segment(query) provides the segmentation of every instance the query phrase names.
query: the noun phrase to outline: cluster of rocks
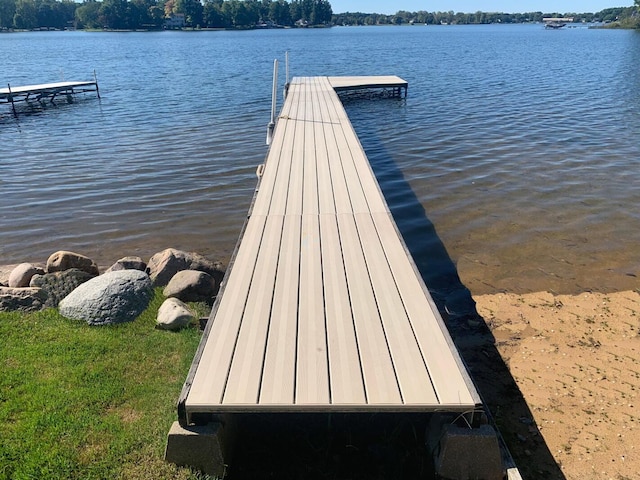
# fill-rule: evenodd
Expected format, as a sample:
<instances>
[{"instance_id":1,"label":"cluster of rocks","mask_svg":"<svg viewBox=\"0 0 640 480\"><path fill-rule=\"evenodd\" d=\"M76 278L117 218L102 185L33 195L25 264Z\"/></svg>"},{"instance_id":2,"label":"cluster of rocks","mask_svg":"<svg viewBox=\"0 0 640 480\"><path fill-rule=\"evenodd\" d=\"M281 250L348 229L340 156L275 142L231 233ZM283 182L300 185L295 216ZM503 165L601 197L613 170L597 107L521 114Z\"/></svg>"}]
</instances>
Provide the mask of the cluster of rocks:
<instances>
[{"instance_id":1,"label":"cluster of rocks","mask_svg":"<svg viewBox=\"0 0 640 480\"><path fill-rule=\"evenodd\" d=\"M212 305L224 275L224 266L219 262L213 262L200 255L169 248L152 256L147 264L139 257L125 257L117 261L102 274L94 261L83 255L67 251L58 251L51 255L45 265L23 263L13 268L6 284L0 283L0 311L35 311L50 307L58 308L61 314L70 319L86 321L89 325L106 325L131 321L138 317L148 306L153 294L153 287L165 287L163 293L167 298L158 311L157 328L176 330L193 322L195 317L186 302L205 302Z\"/></svg>"}]
</instances>

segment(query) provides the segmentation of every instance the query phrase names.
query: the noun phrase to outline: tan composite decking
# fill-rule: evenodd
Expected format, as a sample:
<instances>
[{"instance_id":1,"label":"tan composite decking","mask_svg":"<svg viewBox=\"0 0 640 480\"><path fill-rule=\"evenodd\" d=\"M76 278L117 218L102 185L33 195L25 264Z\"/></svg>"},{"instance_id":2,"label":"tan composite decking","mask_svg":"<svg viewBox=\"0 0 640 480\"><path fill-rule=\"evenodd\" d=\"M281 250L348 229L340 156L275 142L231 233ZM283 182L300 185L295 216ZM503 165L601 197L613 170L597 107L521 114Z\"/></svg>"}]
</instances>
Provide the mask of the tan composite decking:
<instances>
[{"instance_id":1,"label":"tan composite decking","mask_svg":"<svg viewBox=\"0 0 640 480\"><path fill-rule=\"evenodd\" d=\"M409 83L397 76L350 76L348 77L327 77L330 84L336 91L347 90L369 89L372 88L401 88L405 90L405 95Z\"/></svg>"},{"instance_id":2,"label":"tan composite decking","mask_svg":"<svg viewBox=\"0 0 640 480\"><path fill-rule=\"evenodd\" d=\"M404 245L363 150L328 77L293 78L277 124L250 215L180 400L188 421L193 414L235 412L464 411L473 410L481 402Z\"/></svg>"}]
</instances>

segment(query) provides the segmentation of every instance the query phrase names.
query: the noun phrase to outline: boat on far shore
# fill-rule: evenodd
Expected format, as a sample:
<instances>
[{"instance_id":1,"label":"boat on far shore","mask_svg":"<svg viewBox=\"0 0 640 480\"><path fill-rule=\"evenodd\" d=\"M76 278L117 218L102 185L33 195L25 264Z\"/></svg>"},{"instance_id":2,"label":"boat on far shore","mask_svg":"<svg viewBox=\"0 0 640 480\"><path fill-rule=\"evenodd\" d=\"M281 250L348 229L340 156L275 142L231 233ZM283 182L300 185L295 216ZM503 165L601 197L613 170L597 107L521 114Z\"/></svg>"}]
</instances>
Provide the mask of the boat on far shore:
<instances>
[{"instance_id":1,"label":"boat on far shore","mask_svg":"<svg viewBox=\"0 0 640 480\"><path fill-rule=\"evenodd\" d=\"M573 17L544 17L543 20L545 24L545 29L559 29L564 27L568 23L573 21Z\"/></svg>"}]
</instances>

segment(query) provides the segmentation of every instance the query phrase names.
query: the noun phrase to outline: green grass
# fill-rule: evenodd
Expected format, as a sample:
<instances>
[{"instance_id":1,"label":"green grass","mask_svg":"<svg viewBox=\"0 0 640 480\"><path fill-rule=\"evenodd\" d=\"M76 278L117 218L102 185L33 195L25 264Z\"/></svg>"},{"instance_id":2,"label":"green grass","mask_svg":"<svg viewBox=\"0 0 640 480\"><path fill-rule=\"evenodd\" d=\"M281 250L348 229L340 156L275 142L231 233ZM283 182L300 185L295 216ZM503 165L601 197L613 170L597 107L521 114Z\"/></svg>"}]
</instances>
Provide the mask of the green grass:
<instances>
[{"instance_id":1,"label":"green grass","mask_svg":"<svg viewBox=\"0 0 640 480\"><path fill-rule=\"evenodd\" d=\"M29 314L0 313L0 480L43 479L194 479L203 477L187 469L174 467L163 460L166 435L172 422L177 418L175 405L200 338L197 327L189 328L176 333L154 329L157 311L164 298L157 289L150 307L134 322L110 327L89 327L86 323L67 320L54 309Z\"/></svg>"}]
</instances>

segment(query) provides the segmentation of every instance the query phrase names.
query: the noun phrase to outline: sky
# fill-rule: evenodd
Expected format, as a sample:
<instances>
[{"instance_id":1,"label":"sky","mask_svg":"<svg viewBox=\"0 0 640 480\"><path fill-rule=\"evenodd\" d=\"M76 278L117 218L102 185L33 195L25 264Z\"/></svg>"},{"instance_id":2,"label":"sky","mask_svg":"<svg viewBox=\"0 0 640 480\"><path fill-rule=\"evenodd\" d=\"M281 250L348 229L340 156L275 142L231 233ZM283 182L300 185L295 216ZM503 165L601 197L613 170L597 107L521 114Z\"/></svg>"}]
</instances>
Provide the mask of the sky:
<instances>
[{"instance_id":1,"label":"sky","mask_svg":"<svg viewBox=\"0 0 640 480\"><path fill-rule=\"evenodd\" d=\"M468 13L479 11L490 12L519 13L538 11L545 13L555 12L562 13L570 12L581 13L587 12L596 13L606 8L617 7L628 7L634 4L633 0L527 0L523 1L503 0L378 0L329 0L334 13L356 12L392 14L399 10L414 11L450 11Z\"/></svg>"}]
</instances>

